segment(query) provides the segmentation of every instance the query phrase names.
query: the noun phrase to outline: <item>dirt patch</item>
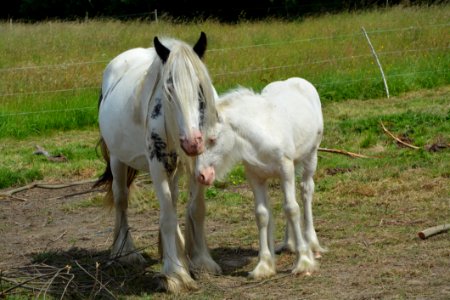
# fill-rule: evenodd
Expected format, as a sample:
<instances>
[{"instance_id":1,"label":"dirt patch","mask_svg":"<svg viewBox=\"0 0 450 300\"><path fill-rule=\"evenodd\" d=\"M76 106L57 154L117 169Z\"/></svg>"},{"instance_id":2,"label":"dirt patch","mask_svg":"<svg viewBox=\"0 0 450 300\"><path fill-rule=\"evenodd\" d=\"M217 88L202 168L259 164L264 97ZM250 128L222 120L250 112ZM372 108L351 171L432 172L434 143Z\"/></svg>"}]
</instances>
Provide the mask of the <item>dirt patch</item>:
<instances>
[{"instance_id":1,"label":"dirt patch","mask_svg":"<svg viewBox=\"0 0 450 300\"><path fill-rule=\"evenodd\" d=\"M342 220L326 219L319 215L316 221L316 229L323 245L330 249L320 261L319 269L310 277L290 275L290 269L295 255L287 253L279 254L277 262L278 274L266 280L257 281L247 280L247 274L255 265L258 253L258 243L252 209L252 197L247 188L241 186L242 204L245 213L238 223L213 210L209 210L206 229L212 255L224 271L220 276L198 276L200 291L182 295L186 298L259 299L263 296L269 299L390 299L405 298L446 299L450 296L450 272L448 268L450 261L449 238L447 233L422 241L416 237L414 227L426 227L427 222L405 223L403 214L386 216L386 208L374 206L367 216L378 214L379 209L384 211L385 219L366 220L358 209L365 204L363 200L352 206L329 205L329 212L335 215L344 210L353 211L354 220ZM113 213L101 206L102 194L97 192L84 193L92 187L90 183L59 189L33 188L13 195L17 198L0 198L0 231L2 238L0 245L0 291L8 295L43 296L82 298L134 298L144 296L155 298L171 298L159 290L158 273L161 267L157 251L158 220L159 214L158 209L147 209L143 211L137 203L131 205L129 216L133 237L148 263L137 269L129 268L109 259L109 248L112 242ZM179 203L180 223L183 228L184 203ZM362 226L360 230L354 230L356 226ZM403 211L403 205L398 211Z\"/></svg>"}]
</instances>

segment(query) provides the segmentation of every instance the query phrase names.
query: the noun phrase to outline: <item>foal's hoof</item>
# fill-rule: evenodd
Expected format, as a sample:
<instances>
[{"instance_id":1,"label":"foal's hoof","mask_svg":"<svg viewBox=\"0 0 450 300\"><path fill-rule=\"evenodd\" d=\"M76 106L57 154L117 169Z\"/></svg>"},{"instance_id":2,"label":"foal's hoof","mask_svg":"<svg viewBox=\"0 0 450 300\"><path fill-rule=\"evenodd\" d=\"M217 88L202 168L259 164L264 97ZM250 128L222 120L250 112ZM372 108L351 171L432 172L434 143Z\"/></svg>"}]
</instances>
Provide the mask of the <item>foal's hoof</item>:
<instances>
[{"instance_id":1,"label":"foal's hoof","mask_svg":"<svg viewBox=\"0 0 450 300\"><path fill-rule=\"evenodd\" d=\"M250 279L259 280L271 277L275 275L276 273L275 266L274 264L266 263L258 263L258 264L253 271L249 272L248 277Z\"/></svg>"}]
</instances>

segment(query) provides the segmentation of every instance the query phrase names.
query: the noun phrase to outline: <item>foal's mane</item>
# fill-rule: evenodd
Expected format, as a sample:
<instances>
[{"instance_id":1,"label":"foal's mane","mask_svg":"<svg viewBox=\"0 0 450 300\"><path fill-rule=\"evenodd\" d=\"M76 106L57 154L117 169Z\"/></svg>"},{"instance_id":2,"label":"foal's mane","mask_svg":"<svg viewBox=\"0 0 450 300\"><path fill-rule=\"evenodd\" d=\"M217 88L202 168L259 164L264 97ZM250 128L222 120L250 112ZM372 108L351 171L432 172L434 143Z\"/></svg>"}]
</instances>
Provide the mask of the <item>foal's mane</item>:
<instances>
[{"instance_id":1,"label":"foal's mane","mask_svg":"<svg viewBox=\"0 0 450 300\"><path fill-rule=\"evenodd\" d=\"M235 102L239 103L241 98L247 96L253 96L257 94L252 90L248 88L240 86L222 95L221 96L219 100L216 105L219 111L234 103Z\"/></svg>"}]
</instances>

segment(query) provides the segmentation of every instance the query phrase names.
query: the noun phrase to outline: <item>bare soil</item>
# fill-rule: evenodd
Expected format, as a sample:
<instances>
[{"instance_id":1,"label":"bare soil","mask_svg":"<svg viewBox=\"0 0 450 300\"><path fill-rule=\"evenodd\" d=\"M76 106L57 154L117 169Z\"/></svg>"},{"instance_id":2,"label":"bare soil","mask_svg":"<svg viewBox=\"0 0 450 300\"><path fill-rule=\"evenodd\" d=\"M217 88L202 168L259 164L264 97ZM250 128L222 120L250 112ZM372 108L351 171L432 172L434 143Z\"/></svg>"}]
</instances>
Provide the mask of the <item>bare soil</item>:
<instances>
[{"instance_id":1,"label":"bare soil","mask_svg":"<svg viewBox=\"0 0 450 300\"><path fill-rule=\"evenodd\" d=\"M289 268L294 256L288 253L280 254L277 261L279 272L275 277L262 281L251 281L246 278L247 272L253 270L257 257L257 237L254 230L254 221L251 217L252 204L249 200L242 209L248 211L236 225L210 214L207 227L212 255L223 268L224 274L219 276L203 276L198 279L200 291L181 294L180 298L257 299L377 299L450 299L450 240L448 232L423 241L411 234L414 230L406 230L404 237L397 237L387 229L415 227L414 221L383 220L378 229L361 230L354 236L347 236L342 227L317 217L316 227L322 243L331 249L321 258L319 270L309 277L290 275ZM0 296L48 296L80 299L91 298L138 298L145 295L152 298L170 298L174 297L159 291L158 274L161 265L157 254L158 209L141 211L138 205L131 206L129 215L132 233L137 245L142 248L148 264L140 269L132 269L109 260L108 254L112 236L113 214L99 205L85 205L87 199L101 198L99 192L70 196L77 193L89 191L91 183L59 189L34 188L14 194L15 198L0 198L0 231L1 235L0 252ZM248 226L253 228L248 234L250 242L243 242L234 238L233 230L239 230ZM246 198L249 192L244 185L241 191ZM179 204L180 216L183 215L183 204ZM419 220L419 227L427 224Z\"/></svg>"}]
</instances>

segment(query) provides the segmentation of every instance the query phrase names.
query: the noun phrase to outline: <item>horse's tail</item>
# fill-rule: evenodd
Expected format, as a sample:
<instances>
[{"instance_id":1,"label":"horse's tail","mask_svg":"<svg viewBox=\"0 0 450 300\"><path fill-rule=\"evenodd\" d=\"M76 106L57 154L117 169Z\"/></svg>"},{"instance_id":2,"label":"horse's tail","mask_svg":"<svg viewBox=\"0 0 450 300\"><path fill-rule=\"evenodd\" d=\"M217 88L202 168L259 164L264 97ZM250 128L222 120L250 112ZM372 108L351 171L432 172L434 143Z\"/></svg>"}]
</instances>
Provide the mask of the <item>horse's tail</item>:
<instances>
[{"instance_id":1,"label":"horse's tail","mask_svg":"<svg viewBox=\"0 0 450 300\"><path fill-rule=\"evenodd\" d=\"M104 199L107 206L112 207L114 204L114 200L113 196L112 189L113 176L111 168L109 151L107 146L102 136L98 142L96 148L100 147L101 153L106 163L106 167L103 173L94 184L92 188L99 187L104 187L106 194ZM138 171L132 167L128 167L127 172L127 187L130 187L134 180L136 176ZM100 92L99 107L102 100L102 95Z\"/></svg>"}]
</instances>

